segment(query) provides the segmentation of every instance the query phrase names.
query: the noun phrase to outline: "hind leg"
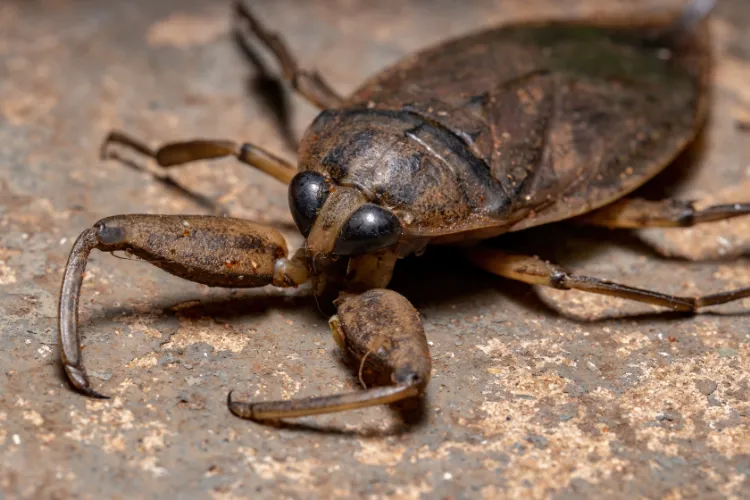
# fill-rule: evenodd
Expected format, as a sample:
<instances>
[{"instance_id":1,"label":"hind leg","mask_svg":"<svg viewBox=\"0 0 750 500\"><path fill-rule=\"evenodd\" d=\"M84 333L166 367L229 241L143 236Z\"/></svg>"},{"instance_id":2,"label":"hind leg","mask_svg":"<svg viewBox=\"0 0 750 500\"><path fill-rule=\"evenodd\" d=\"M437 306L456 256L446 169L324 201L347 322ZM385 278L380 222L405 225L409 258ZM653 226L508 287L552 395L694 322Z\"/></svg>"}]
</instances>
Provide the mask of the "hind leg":
<instances>
[{"instance_id":1,"label":"hind leg","mask_svg":"<svg viewBox=\"0 0 750 500\"><path fill-rule=\"evenodd\" d=\"M490 248L480 246L465 250L468 258L479 267L496 275L535 285L541 285L563 290L577 290L627 299L686 312L697 312L700 308L722 304L750 297L750 287L712 294L694 297L678 296L670 295L651 290L637 288L588 276L582 276L567 272L560 267L531 256L510 254Z\"/></svg>"},{"instance_id":2,"label":"hind leg","mask_svg":"<svg viewBox=\"0 0 750 500\"><path fill-rule=\"evenodd\" d=\"M700 210L695 209L692 202L672 199L653 201L635 198L626 198L575 219L579 223L612 228L689 227L701 223L719 221L750 214L750 203L741 203L716 205Z\"/></svg>"}]
</instances>

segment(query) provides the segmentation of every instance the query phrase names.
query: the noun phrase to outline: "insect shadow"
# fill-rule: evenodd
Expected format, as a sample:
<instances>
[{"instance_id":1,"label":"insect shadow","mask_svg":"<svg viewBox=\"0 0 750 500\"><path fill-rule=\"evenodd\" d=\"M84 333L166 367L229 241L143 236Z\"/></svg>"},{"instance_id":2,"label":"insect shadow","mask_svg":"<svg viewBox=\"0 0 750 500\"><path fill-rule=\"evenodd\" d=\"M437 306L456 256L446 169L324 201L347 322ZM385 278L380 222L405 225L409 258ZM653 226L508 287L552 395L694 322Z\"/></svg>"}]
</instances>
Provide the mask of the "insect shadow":
<instances>
[{"instance_id":1,"label":"insect shadow","mask_svg":"<svg viewBox=\"0 0 750 500\"><path fill-rule=\"evenodd\" d=\"M223 215L229 213L229 208L223 204L214 200L209 197L185 187L168 174L153 171L141 164L115 151L111 151L106 154L108 158L116 160L121 164L137 172L149 174L152 178L174 194L190 200L203 209L214 215Z\"/></svg>"},{"instance_id":2,"label":"insect shadow","mask_svg":"<svg viewBox=\"0 0 750 500\"><path fill-rule=\"evenodd\" d=\"M246 59L254 68L256 73L248 78L247 89L254 99L258 99L265 108L274 118L276 125L288 148L292 151L296 152L298 148L298 139L293 128L289 92L285 87L283 81L272 71L256 49L252 46L243 30L235 27L233 34L236 44Z\"/></svg>"}]
</instances>

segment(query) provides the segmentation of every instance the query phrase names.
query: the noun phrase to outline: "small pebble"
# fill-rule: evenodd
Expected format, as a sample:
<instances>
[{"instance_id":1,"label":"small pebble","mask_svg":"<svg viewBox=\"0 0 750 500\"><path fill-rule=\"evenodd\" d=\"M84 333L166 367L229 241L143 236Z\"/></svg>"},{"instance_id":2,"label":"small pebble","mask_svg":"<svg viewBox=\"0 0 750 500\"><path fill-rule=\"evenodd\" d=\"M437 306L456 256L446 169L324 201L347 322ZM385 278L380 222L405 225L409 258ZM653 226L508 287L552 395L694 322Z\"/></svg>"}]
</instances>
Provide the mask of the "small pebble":
<instances>
[{"instance_id":1,"label":"small pebble","mask_svg":"<svg viewBox=\"0 0 750 500\"><path fill-rule=\"evenodd\" d=\"M709 380L699 380L695 382L696 387L700 392L706 396L710 395L717 390L718 386L717 382Z\"/></svg>"}]
</instances>

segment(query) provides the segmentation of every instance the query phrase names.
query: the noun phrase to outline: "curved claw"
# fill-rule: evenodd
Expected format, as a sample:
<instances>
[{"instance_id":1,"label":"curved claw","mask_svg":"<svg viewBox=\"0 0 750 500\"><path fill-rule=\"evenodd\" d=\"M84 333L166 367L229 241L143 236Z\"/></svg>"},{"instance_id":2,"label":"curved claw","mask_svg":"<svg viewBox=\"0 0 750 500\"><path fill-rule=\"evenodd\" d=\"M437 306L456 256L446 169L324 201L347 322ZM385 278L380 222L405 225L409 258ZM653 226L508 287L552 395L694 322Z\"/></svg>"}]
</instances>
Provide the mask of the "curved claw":
<instances>
[{"instance_id":1,"label":"curved claw","mask_svg":"<svg viewBox=\"0 0 750 500\"><path fill-rule=\"evenodd\" d=\"M298 417L343 411L371 406L394 403L403 399L419 396L421 392L421 384L415 384L380 387L359 392L308 398L262 402L252 402L234 401L231 397L233 391L228 392L227 403L230 411L235 415L243 419L259 421Z\"/></svg>"},{"instance_id":2,"label":"curved claw","mask_svg":"<svg viewBox=\"0 0 750 500\"><path fill-rule=\"evenodd\" d=\"M91 384L87 374L83 369L70 365L64 363L64 369L71 383L77 390L90 397L98 399L110 399L109 396L99 393L91 388Z\"/></svg>"},{"instance_id":3,"label":"curved claw","mask_svg":"<svg viewBox=\"0 0 750 500\"><path fill-rule=\"evenodd\" d=\"M241 407L242 403L240 402L234 402L232 399L232 395L235 390L230 390L227 396L227 406L231 413L241 418L246 418L242 416L245 412L243 412ZM252 408L249 412L252 413Z\"/></svg>"},{"instance_id":4,"label":"curved claw","mask_svg":"<svg viewBox=\"0 0 750 500\"><path fill-rule=\"evenodd\" d=\"M95 229L87 229L79 236L74 245L65 269L60 298L58 320L58 330L61 360L66 374L72 385L81 392L91 397L103 399L107 397L93 390L84 368L80 346L80 337L78 329L78 308L81 286L88 256L91 250L97 247L98 241Z\"/></svg>"}]
</instances>

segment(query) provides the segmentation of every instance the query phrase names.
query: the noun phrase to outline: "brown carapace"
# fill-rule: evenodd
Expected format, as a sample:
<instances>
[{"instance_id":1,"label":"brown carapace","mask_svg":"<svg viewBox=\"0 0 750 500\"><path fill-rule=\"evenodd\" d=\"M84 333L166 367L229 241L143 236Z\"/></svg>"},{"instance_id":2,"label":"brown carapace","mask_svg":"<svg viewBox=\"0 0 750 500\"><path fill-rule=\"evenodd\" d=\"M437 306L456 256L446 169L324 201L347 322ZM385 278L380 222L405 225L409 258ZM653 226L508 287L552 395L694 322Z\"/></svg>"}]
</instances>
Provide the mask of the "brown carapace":
<instances>
[{"instance_id":1,"label":"brown carapace","mask_svg":"<svg viewBox=\"0 0 750 500\"><path fill-rule=\"evenodd\" d=\"M431 358L419 315L407 299L387 288L397 260L423 251L428 244L462 244L470 260L493 274L529 283L617 296L686 312L750 296L750 288L697 297L679 297L573 274L532 257L502 252L481 242L500 234L576 217L578 222L614 228L691 225L750 213L750 204L720 205L698 211L689 203L672 200L653 202L625 197L668 165L697 135L706 114L710 67L707 19L712 0L695 0L681 11L659 19L643 16L570 22L542 21L506 26L455 39L407 58L374 76L348 98L340 97L318 73L301 69L281 38L266 29L242 2L235 9L243 33L272 52L294 89L322 110L301 140L298 169L256 145L204 139L170 143L154 150L128 135L112 131L103 145L102 156L113 157L113 145L130 148L155 160L163 169L199 160L231 156L289 185L289 208L306 244L290 256L278 230L230 217L126 215L105 218L83 232L74 245L65 272L60 299L59 328L62 363L73 386L89 396L103 397L91 387L82 361L77 316L82 277L90 250L127 251L173 274L195 282L217 287L295 287L310 281L317 298L330 297L338 311L329 322L337 343L361 368L380 375L381 383L355 393L282 401L246 403L229 398L229 410L242 418L265 420L325 413L388 403L422 395L431 376Z\"/></svg>"}]
</instances>

